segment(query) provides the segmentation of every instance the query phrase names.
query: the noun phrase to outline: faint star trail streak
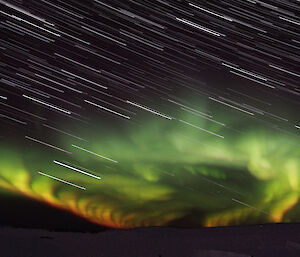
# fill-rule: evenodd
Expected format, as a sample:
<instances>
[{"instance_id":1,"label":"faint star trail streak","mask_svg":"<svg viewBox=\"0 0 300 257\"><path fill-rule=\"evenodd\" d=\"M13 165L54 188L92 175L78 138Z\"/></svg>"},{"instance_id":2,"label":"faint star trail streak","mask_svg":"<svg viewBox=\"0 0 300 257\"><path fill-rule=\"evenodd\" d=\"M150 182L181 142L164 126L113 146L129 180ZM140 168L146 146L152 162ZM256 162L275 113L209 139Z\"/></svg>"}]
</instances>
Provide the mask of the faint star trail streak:
<instances>
[{"instance_id":1,"label":"faint star trail streak","mask_svg":"<svg viewBox=\"0 0 300 257\"><path fill-rule=\"evenodd\" d=\"M42 172L37 172L42 175L50 178L61 182L72 186L83 190L85 190L87 189L81 186L79 186L75 184L69 182L55 177L44 173Z\"/></svg>"}]
</instances>

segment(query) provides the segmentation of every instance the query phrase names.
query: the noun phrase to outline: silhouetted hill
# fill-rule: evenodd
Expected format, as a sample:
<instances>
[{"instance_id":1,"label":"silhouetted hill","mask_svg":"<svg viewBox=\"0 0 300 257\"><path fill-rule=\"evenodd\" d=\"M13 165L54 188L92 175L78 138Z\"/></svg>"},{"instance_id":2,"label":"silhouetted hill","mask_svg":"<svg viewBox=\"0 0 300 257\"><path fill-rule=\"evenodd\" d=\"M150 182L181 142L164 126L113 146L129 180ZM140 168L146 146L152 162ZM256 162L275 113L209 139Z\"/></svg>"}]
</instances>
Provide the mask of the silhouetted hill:
<instances>
[{"instance_id":1,"label":"silhouetted hill","mask_svg":"<svg viewBox=\"0 0 300 257\"><path fill-rule=\"evenodd\" d=\"M95 257L186 257L246 257L250 256L257 257L295 257L300 256L300 224L269 224L263 225L193 229L159 228L160 227L145 228L141 228L129 230L111 230L95 233L65 232L56 232L39 229L31 229L2 227L0 230L0 241L1 257L46 257L50 256Z\"/></svg>"}]
</instances>

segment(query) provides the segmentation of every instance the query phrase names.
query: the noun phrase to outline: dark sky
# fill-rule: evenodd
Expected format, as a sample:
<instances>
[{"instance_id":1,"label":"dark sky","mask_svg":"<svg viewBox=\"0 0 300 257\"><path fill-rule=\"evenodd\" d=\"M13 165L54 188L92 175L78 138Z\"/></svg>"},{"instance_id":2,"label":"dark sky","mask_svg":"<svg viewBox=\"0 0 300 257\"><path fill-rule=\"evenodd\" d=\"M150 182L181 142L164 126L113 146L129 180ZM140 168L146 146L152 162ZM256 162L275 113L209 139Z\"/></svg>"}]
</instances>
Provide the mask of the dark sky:
<instances>
[{"instance_id":1,"label":"dark sky","mask_svg":"<svg viewBox=\"0 0 300 257\"><path fill-rule=\"evenodd\" d=\"M33 143L32 138L44 142L55 142L57 134L79 140L89 138L88 130L96 132L98 126L121 132L138 126L151 115L161 113L174 117L179 103L183 105L190 104L191 109L204 102L213 109L219 103L224 111L224 117L229 117L233 114L227 109L229 105L246 112L251 112L263 124L299 140L300 121L299 116L300 75L299 66L300 40L299 1L251 0L166 1L158 0L91 1L27 0L23 1L0 1L0 140L0 148L4 141L16 145L25 153ZM0 193L2 224L31 227L45 227L57 229L97 229L93 225L68 213L28 199ZM256 127L256 120L249 118L249 123ZM46 223L36 217L47 217ZM196 217L193 211L186 216ZM196 210L196 215L202 214Z\"/></svg>"}]
</instances>

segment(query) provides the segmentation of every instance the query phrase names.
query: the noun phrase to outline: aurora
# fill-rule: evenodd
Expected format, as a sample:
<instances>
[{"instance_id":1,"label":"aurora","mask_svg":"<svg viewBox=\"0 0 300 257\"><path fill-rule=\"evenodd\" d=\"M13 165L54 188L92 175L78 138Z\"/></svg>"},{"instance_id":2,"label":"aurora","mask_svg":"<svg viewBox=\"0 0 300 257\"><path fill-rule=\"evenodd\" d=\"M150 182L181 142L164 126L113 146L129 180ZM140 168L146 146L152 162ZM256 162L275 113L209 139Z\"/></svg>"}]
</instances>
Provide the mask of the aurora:
<instances>
[{"instance_id":1,"label":"aurora","mask_svg":"<svg viewBox=\"0 0 300 257\"><path fill-rule=\"evenodd\" d=\"M93 223L114 228L128 228L154 226L182 226L187 227L218 226L280 222L297 222L299 216L300 150L297 139L265 125L252 126L238 116L230 119L215 110L216 121L204 115L200 116L190 112L182 112L170 120L159 117L144 119L139 126L128 126L124 128L108 128L100 124L83 132L87 141L57 135L47 143L62 146L69 154L26 139L22 147L16 142L3 141L0 146L0 186L4 189L34 199L75 214ZM71 127L66 124L65 129L70 131Z\"/></svg>"}]
</instances>

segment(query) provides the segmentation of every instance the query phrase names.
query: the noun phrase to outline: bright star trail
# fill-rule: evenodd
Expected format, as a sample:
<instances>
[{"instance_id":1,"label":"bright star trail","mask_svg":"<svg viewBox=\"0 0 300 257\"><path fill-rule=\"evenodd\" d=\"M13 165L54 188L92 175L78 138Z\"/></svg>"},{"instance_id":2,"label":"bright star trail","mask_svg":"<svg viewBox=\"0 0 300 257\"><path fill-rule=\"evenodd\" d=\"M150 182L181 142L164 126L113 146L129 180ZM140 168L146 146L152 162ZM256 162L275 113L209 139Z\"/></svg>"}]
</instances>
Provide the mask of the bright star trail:
<instances>
[{"instance_id":1,"label":"bright star trail","mask_svg":"<svg viewBox=\"0 0 300 257\"><path fill-rule=\"evenodd\" d=\"M216 226L300 221L300 86L299 82L300 24L300 2L296 0L283 1L271 0L255 1L234 0L186 1L138 0L110 1L86 0L0 1L0 187L8 192L42 202L71 213L98 225L119 228L128 228L148 226Z\"/></svg>"}]
</instances>

